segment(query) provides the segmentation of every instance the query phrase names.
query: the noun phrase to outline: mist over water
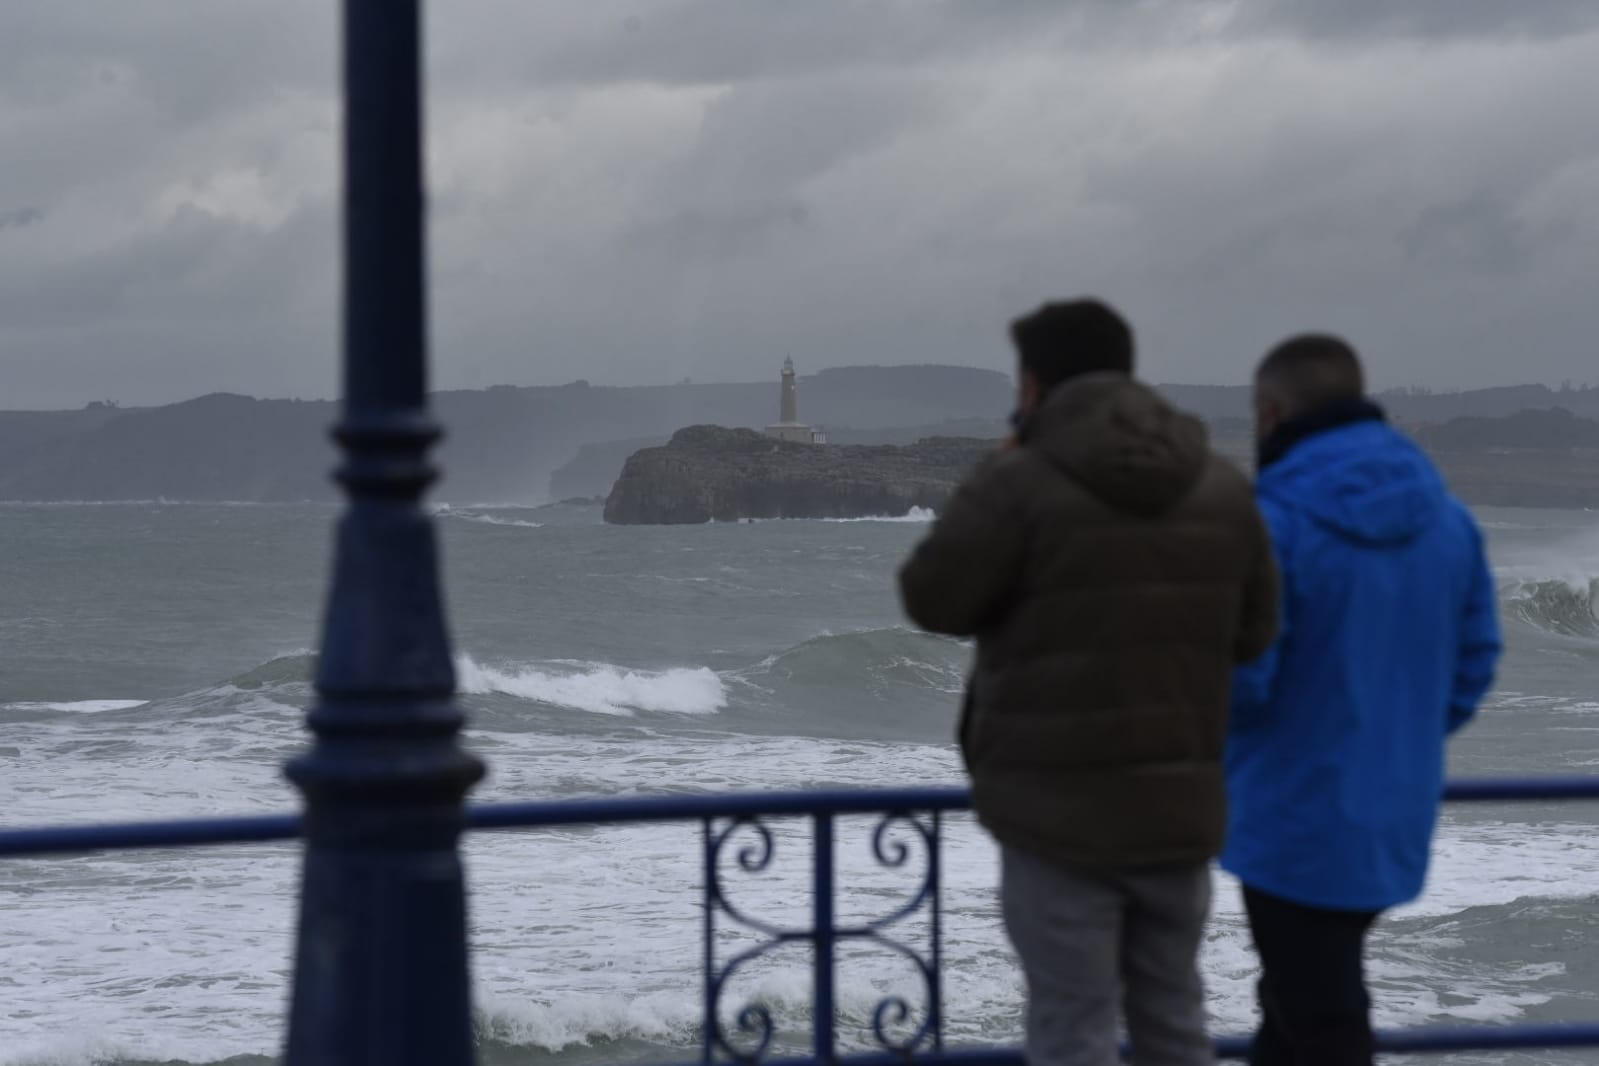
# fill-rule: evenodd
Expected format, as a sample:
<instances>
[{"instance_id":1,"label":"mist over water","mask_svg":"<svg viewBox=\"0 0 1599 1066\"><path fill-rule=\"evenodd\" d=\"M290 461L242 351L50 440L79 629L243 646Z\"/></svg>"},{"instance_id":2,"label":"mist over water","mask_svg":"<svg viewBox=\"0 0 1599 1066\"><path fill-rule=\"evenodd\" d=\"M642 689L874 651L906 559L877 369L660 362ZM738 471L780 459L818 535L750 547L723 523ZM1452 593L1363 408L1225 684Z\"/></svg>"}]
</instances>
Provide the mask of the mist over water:
<instances>
[{"instance_id":1,"label":"mist over water","mask_svg":"<svg viewBox=\"0 0 1599 1066\"><path fill-rule=\"evenodd\" d=\"M891 576L926 521L776 522L679 528L604 527L595 508L474 508L438 512L469 745L490 763L475 800L736 789L957 784L962 778L950 735L970 648L902 625ZM111 507L0 506L0 648L0 747L9 825L290 810L297 802L279 767L301 745L333 508L137 504ZM6 862L1 885L0 1064L273 1062L282 1037L298 849L272 845ZM472 834L466 843L481 1060L491 1064L613 1062L697 1055L700 1009L699 829L691 825ZM1583 805L1528 804L1451 810L1428 896L1382 924L1371 964L1381 1024L1551 1020L1599 1014L1597 812ZM1451 752L1458 774L1589 772L1599 763L1598 515L1504 510L1481 513L1493 547L1510 650L1492 703ZM1016 1040L1022 992L996 913L994 847L967 818L953 818L945 829L945 1009L953 1045ZM1252 1019L1252 962L1234 888L1221 878L1205 961L1217 1029L1238 1031ZM770 873L726 876L742 906L765 919L802 921L808 902L808 827L780 821ZM870 819L846 819L840 842L841 915L880 915L914 886L915 870L883 870L869 855ZM839 970L844 1043L865 1046L873 1005L889 991L920 1001L915 975L887 953L849 950ZM736 991L770 1001L783 1031L804 1036L809 960L798 950L752 970Z\"/></svg>"}]
</instances>

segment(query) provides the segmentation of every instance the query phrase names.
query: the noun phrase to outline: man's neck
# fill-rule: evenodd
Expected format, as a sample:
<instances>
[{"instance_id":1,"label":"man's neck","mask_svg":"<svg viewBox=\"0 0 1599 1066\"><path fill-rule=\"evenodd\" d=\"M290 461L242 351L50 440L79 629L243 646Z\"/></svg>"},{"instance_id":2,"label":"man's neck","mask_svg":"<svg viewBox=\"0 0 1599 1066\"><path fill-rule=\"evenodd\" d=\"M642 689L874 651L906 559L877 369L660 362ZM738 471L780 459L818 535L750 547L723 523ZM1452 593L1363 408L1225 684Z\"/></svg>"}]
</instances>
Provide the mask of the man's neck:
<instances>
[{"instance_id":1,"label":"man's neck","mask_svg":"<svg viewBox=\"0 0 1599 1066\"><path fill-rule=\"evenodd\" d=\"M1385 415L1381 407L1363 396L1329 402L1288 419L1281 423L1259 443L1257 450L1257 466L1261 471L1281 459L1303 440L1327 431L1360 422L1385 420Z\"/></svg>"}]
</instances>

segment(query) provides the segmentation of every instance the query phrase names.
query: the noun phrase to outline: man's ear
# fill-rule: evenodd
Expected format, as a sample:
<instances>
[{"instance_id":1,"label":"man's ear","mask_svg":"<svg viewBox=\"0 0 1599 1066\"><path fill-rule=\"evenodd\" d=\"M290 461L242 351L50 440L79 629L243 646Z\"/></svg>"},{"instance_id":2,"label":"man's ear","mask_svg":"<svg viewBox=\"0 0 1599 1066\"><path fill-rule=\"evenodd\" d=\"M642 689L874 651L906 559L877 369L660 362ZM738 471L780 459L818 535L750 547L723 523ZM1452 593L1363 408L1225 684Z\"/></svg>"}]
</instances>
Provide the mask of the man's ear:
<instances>
[{"instance_id":1,"label":"man's ear","mask_svg":"<svg viewBox=\"0 0 1599 1066\"><path fill-rule=\"evenodd\" d=\"M1020 373L1019 408L1024 412L1030 412L1036 409L1042 401L1044 396L1044 390L1038 378L1031 371L1024 369Z\"/></svg>"},{"instance_id":2,"label":"man's ear","mask_svg":"<svg viewBox=\"0 0 1599 1066\"><path fill-rule=\"evenodd\" d=\"M1257 386L1254 393L1253 401L1255 420L1255 431L1257 440L1264 440L1284 421L1286 412L1280 400L1270 392Z\"/></svg>"}]
</instances>

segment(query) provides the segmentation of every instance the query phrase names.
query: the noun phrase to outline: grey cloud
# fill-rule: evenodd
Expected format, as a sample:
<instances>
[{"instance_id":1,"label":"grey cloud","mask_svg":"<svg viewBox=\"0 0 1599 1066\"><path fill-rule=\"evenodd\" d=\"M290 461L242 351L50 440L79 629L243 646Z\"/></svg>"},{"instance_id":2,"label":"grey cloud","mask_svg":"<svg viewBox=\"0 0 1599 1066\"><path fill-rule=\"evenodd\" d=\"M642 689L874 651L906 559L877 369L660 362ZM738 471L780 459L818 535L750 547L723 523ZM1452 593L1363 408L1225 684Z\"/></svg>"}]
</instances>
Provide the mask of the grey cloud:
<instances>
[{"instance_id":1,"label":"grey cloud","mask_svg":"<svg viewBox=\"0 0 1599 1066\"><path fill-rule=\"evenodd\" d=\"M912 10L900 3L788 3L778 0L599 0L582 6L585 13L558 21L548 17L530 20L501 5L494 9L510 23L548 22L544 36L508 34L495 43L482 40L483 22L450 24L443 15L436 19L444 71L481 66L482 50L513 52L503 67L534 81L588 83L631 80L695 84L787 79L826 71L905 68L956 58L1045 31L1060 31L1063 21L1113 8L1109 0L1061 3L1048 0L1010 0L1002 4L970 3L965 0L928 0Z\"/></svg>"},{"instance_id":2,"label":"grey cloud","mask_svg":"<svg viewBox=\"0 0 1599 1066\"><path fill-rule=\"evenodd\" d=\"M777 201L725 207L718 210L692 209L683 210L660 222L643 224L635 232L635 241L645 249L654 249L667 256L701 259L731 257L755 250L764 239L778 235L785 228L804 226L810 216L801 203Z\"/></svg>"},{"instance_id":3,"label":"grey cloud","mask_svg":"<svg viewBox=\"0 0 1599 1066\"><path fill-rule=\"evenodd\" d=\"M429 5L434 344L441 386L588 379L597 383L762 377L789 350L806 370L846 362L945 361L1005 366L1004 320L1048 295L1096 290L1132 313L1154 377L1233 381L1277 334L1308 327L1345 329L1372 354L1385 384L1577 377L1599 316L1585 290L1599 259L1599 130L1586 115L1599 79L1599 40L1586 3L1266 3L1262 0L807 2L764 0L464 0ZM243 0L225 5L133 0L96 10L45 0L0 4L0 102L16 120L0 131L0 393L12 404L64 403L106 395L142 403L217 389L310 397L332 389L338 301L334 6L320 0Z\"/></svg>"},{"instance_id":4,"label":"grey cloud","mask_svg":"<svg viewBox=\"0 0 1599 1066\"><path fill-rule=\"evenodd\" d=\"M560 14L554 5L529 5L512 0L482 0L441 10L432 21L439 72L468 80L509 75L526 83L589 84L636 80L678 85L778 81L834 72L904 70L951 64L1000 63L1019 45L1056 49L1063 58L1077 51L1110 46L1142 50L1198 40L1223 41L1268 33L1316 43L1425 38L1559 38L1599 29L1599 6L1588 0L1030 0L924 0L912 6L890 0L861 3L790 3L783 0L595 0Z\"/></svg>"},{"instance_id":5,"label":"grey cloud","mask_svg":"<svg viewBox=\"0 0 1599 1066\"><path fill-rule=\"evenodd\" d=\"M706 107L695 138L680 160L661 175L654 195L634 226L640 244L673 257L684 255L701 258L740 251L765 237L811 223L814 210L803 193L807 183L847 164L854 157L891 148L896 139L937 119L954 105L946 88L926 79L840 76L781 87L763 83L733 86Z\"/></svg>"},{"instance_id":6,"label":"grey cloud","mask_svg":"<svg viewBox=\"0 0 1599 1066\"><path fill-rule=\"evenodd\" d=\"M1599 7L1588 0L1356 0L1245 0L1233 23L1236 29L1277 28L1318 39L1361 38L1482 38L1503 40L1514 37L1555 38L1599 29Z\"/></svg>"},{"instance_id":7,"label":"grey cloud","mask_svg":"<svg viewBox=\"0 0 1599 1066\"><path fill-rule=\"evenodd\" d=\"M1407 257L1422 265L1442 268L1461 267L1492 273L1507 273L1524 264L1534 250L1528 230L1513 215L1512 205L1502 198L1486 194L1481 194L1456 202L1429 206L1421 211L1415 221L1398 235Z\"/></svg>"},{"instance_id":8,"label":"grey cloud","mask_svg":"<svg viewBox=\"0 0 1599 1066\"><path fill-rule=\"evenodd\" d=\"M133 0L127 3L80 5L41 0L8 0L0 14L0 90L49 103L94 84L111 85L124 80L128 91L175 125L193 123L258 101L264 93L312 88L326 93L336 73L338 30L337 5L315 0L260 0L199 7L181 0Z\"/></svg>"},{"instance_id":9,"label":"grey cloud","mask_svg":"<svg viewBox=\"0 0 1599 1066\"><path fill-rule=\"evenodd\" d=\"M41 209L34 207L23 207L10 210L0 211L0 231L11 229L18 229L38 223L44 219L45 214Z\"/></svg>"},{"instance_id":10,"label":"grey cloud","mask_svg":"<svg viewBox=\"0 0 1599 1066\"><path fill-rule=\"evenodd\" d=\"M270 234L189 208L180 209L168 224L105 247L91 257L71 258L58 263L9 264L0 276L0 317L11 327L37 328L121 318L137 321L166 321L200 324L223 321L239 324L274 315L305 301L309 285L330 288L338 279L331 268L336 247L333 232L337 219L329 204L308 206Z\"/></svg>"}]
</instances>

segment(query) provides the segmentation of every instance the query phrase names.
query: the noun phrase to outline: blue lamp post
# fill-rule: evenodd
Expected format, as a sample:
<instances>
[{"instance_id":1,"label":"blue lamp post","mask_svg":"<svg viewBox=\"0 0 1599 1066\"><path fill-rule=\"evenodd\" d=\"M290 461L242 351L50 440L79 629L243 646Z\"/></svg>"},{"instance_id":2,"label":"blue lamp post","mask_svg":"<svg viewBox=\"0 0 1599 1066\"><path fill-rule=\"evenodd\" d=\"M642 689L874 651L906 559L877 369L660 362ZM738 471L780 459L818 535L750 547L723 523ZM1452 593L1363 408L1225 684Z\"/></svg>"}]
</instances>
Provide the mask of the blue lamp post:
<instances>
[{"instance_id":1,"label":"blue lamp post","mask_svg":"<svg viewBox=\"0 0 1599 1066\"><path fill-rule=\"evenodd\" d=\"M344 0L344 407L335 434L345 456L337 475L350 501L339 528L316 687L320 698L308 717L314 746L289 764L288 775L305 795L307 840L287 1052L289 1066L463 1066L473 1061L463 877L458 850L465 795L484 769L457 744L462 717L452 698L455 680L439 587L435 531L419 500L434 475L427 453L440 434L427 413L419 0Z\"/></svg>"}]
</instances>

